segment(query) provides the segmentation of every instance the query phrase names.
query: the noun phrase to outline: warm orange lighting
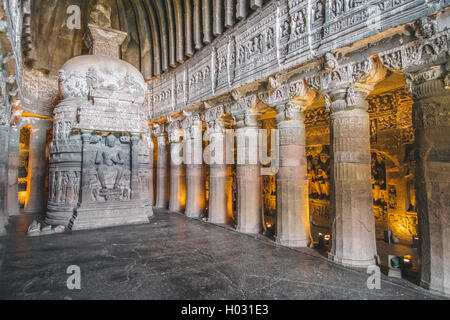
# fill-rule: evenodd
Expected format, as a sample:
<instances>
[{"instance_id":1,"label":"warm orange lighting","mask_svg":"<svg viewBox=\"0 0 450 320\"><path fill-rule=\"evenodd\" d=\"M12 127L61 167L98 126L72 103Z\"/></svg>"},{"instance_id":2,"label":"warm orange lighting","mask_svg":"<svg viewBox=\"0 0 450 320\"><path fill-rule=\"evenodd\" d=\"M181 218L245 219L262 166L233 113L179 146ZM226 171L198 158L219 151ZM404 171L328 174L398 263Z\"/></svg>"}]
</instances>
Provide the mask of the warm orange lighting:
<instances>
[{"instance_id":1,"label":"warm orange lighting","mask_svg":"<svg viewBox=\"0 0 450 320\"><path fill-rule=\"evenodd\" d=\"M27 191L21 191L19 192L18 193L18 200L20 204L25 204L27 201Z\"/></svg>"},{"instance_id":2,"label":"warm orange lighting","mask_svg":"<svg viewBox=\"0 0 450 320\"><path fill-rule=\"evenodd\" d=\"M406 265L407 264L411 263L412 259L412 256L410 255L406 255L403 257L403 261Z\"/></svg>"}]
</instances>

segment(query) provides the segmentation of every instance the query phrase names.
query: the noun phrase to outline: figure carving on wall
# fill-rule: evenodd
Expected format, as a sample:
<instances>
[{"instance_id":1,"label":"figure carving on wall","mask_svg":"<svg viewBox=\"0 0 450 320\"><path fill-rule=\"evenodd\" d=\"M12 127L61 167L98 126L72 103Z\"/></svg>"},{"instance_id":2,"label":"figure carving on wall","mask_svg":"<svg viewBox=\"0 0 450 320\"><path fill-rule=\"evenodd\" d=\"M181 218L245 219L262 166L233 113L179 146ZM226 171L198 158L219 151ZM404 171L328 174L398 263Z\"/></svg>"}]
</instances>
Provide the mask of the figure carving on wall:
<instances>
[{"instance_id":1,"label":"figure carving on wall","mask_svg":"<svg viewBox=\"0 0 450 320\"><path fill-rule=\"evenodd\" d=\"M397 191L395 185L389 185L388 192L388 201L389 209L395 210L397 207Z\"/></svg>"},{"instance_id":2,"label":"figure carving on wall","mask_svg":"<svg viewBox=\"0 0 450 320\"><path fill-rule=\"evenodd\" d=\"M343 12L344 8L344 4L343 0L333 0L331 3L331 11L334 17L336 17L340 15Z\"/></svg>"},{"instance_id":3,"label":"figure carving on wall","mask_svg":"<svg viewBox=\"0 0 450 320\"><path fill-rule=\"evenodd\" d=\"M96 155L95 160L95 164L98 164L97 168L98 178L104 190L108 189L106 185L105 176L105 172L109 171L113 168L117 172L113 189L118 189L121 180L124 172L124 157L121 152L120 148L116 148L117 138L111 134L106 137L105 147L99 150Z\"/></svg>"},{"instance_id":4,"label":"figure carving on wall","mask_svg":"<svg viewBox=\"0 0 450 320\"><path fill-rule=\"evenodd\" d=\"M290 33L290 25L288 20L285 20L281 26L281 36L284 37L288 36Z\"/></svg>"},{"instance_id":5,"label":"figure carving on wall","mask_svg":"<svg viewBox=\"0 0 450 320\"><path fill-rule=\"evenodd\" d=\"M407 164L405 177L407 184L407 198L408 196L407 203L408 206L407 211L410 212L416 212L416 206L415 183L415 174L414 145L412 144L406 146L405 157L405 161Z\"/></svg>"},{"instance_id":6,"label":"figure carving on wall","mask_svg":"<svg viewBox=\"0 0 450 320\"><path fill-rule=\"evenodd\" d=\"M317 1L313 7L312 9L313 11L313 22L315 22L319 20L323 19L324 12L323 11L323 5L322 1Z\"/></svg>"},{"instance_id":7,"label":"figure carving on wall","mask_svg":"<svg viewBox=\"0 0 450 320\"><path fill-rule=\"evenodd\" d=\"M372 176L373 196L373 200L375 205L382 206L386 205L386 201L384 196L386 189L386 166L384 157L379 153L372 153Z\"/></svg>"},{"instance_id":8,"label":"figure carving on wall","mask_svg":"<svg viewBox=\"0 0 450 320\"><path fill-rule=\"evenodd\" d=\"M319 145L317 146L307 147L307 170L310 212L311 217L311 221L314 225L322 227L330 227L330 209L331 211L330 202L330 150L328 145Z\"/></svg>"},{"instance_id":9,"label":"figure carving on wall","mask_svg":"<svg viewBox=\"0 0 450 320\"><path fill-rule=\"evenodd\" d=\"M314 155L308 155L308 174L309 182L310 198L312 199L329 200L329 185L330 163L330 159L329 150L328 146L322 146L322 151Z\"/></svg>"},{"instance_id":10,"label":"figure carving on wall","mask_svg":"<svg viewBox=\"0 0 450 320\"><path fill-rule=\"evenodd\" d=\"M263 192L264 210L264 214L268 216L275 216L276 212L276 176L274 175L265 175L267 176L263 176Z\"/></svg>"},{"instance_id":11,"label":"figure carving on wall","mask_svg":"<svg viewBox=\"0 0 450 320\"><path fill-rule=\"evenodd\" d=\"M272 28L268 28L265 34L266 48L268 50L273 48L274 46L274 40L273 42L274 37L274 33Z\"/></svg>"},{"instance_id":12,"label":"figure carving on wall","mask_svg":"<svg viewBox=\"0 0 450 320\"><path fill-rule=\"evenodd\" d=\"M305 10L307 9L304 9L298 12L293 15L292 24L292 32L296 35L294 36L299 36L305 32L306 30L306 25Z\"/></svg>"},{"instance_id":13,"label":"figure carving on wall","mask_svg":"<svg viewBox=\"0 0 450 320\"><path fill-rule=\"evenodd\" d=\"M365 0L349 0L349 8L355 8L361 5Z\"/></svg>"}]
</instances>

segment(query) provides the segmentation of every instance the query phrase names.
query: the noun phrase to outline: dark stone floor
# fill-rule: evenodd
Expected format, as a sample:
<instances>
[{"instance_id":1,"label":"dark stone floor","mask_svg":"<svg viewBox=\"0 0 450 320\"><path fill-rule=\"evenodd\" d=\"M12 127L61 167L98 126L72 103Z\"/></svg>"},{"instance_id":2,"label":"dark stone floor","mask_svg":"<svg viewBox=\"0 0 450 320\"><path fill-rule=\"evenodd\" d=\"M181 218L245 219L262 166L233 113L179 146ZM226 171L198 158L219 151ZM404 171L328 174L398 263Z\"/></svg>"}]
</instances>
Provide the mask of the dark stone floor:
<instances>
[{"instance_id":1,"label":"dark stone floor","mask_svg":"<svg viewBox=\"0 0 450 320\"><path fill-rule=\"evenodd\" d=\"M225 228L186 218L179 214L158 212L149 224L70 233L33 238L23 236L31 217L21 216L14 218L9 228L9 235L0 241L0 299L436 299L441 298L403 280L389 280L383 275L380 290L369 290L366 285L368 274L339 266L328 261L312 250L306 249L299 251L282 247L262 238L243 235ZM81 290L68 290L66 285L67 277L66 270L71 265L78 265L81 269Z\"/></svg>"}]
</instances>

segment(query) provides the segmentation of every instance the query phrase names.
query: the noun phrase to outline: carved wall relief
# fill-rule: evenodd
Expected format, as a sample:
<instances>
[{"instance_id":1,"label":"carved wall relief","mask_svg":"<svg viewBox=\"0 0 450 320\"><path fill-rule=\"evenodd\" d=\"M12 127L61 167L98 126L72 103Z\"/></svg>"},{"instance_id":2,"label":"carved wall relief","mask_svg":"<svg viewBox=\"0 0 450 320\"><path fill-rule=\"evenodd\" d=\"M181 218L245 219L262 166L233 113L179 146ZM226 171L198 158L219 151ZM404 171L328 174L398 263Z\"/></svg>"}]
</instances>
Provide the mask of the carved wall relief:
<instances>
[{"instance_id":1,"label":"carved wall relief","mask_svg":"<svg viewBox=\"0 0 450 320\"><path fill-rule=\"evenodd\" d=\"M92 199L96 202L105 202L114 200L123 201L130 201L131 183L130 148L129 136L125 135L118 137L110 133L109 135L101 137L95 137L91 139L90 150L91 160L93 164L91 174L90 186L92 194Z\"/></svg>"},{"instance_id":2,"label":"carved wall relief","mask_svg":"<svg viewBox=\"0 0 450 320\"><path fill-rule=\"evenodd\" d=\"M316 146L307 146L307 166L308 184L310 204L310 214L312 223L317 226L324 227L330 227L330 149L328 145L320 145Z\"/></svg>"},{"instance_id":3,"label":"carved wall relief","mask_svg":"<svg viewBox=\"0 0 450 320\"><path fill-rule=\"evenodd\" d=\"M30 135L30 131L28 127L25 127L20 130L19 151L18 177L18 190L19 204L21 208L24 208L26 204L29 179L29 169L28 171L29 163L29 153Z\"/></svg>"},{"instance_id":4,"label":"carved wall relief","mask_svg":"<svg viewBox=\"0 0 450 320\"><path fill-rule=\"evenodd\" d=\"M262 177L263 189L262 187L263 193L262 191L264 214L266 223L271 223L272 225L275 223L276 219L277 202L276 200L277 182L276 175L265 175ZM263 119L262 122L262 128L267 130L267 144L268 156L271 156L270 152L271 152L272 133L271 129L276 129L276 124L275 119ZM264 166L269 168L270 164Z\"/></svg>"},{"instance_id":5,"label":"carved wall relief","mask_svg":"<svg viewBox=\"0 0 450 320\"><path fill-rule=\"evenodd\" d=\"M386 188L387 184L386 173L386 159L381 153L377 153L373 152L371 161L372 167L371 173L374 210L375 219L377 224L382 226L385 225L387 218L387 201L388 201ZM397 204L391 203L390 206L394 206ZM391 190L392 193L395 190Z\"/></svg>"},{"instance_id":6,"label":"carved wall relief","mask_svg":"<svg viewBox=\"0 0 450 320\"><path fill-rule=\"evenodd\" d=\"M51 171L49 174L49 203L53 205L57 205L69 207L76 207L79 201L80 181L81 175L80 171Z\"/></svg>"}]
</instances>

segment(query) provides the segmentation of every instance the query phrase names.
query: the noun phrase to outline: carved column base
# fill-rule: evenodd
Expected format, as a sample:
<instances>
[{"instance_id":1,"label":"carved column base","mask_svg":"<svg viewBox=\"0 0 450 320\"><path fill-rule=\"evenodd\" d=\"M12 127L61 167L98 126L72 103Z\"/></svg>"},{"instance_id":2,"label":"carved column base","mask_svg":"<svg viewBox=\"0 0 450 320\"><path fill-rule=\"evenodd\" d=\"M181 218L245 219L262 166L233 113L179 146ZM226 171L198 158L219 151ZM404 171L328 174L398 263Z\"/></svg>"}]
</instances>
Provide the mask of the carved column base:
<instances>
[{"instance_id":1,"label":"carved column base","mask_svg":"<svg viewBox=\"0 0 450 320\"><path fill-rule=\"evenodd\" d=\"M165 134L163 134L157 137L158 143L158 152L156 174L156 201L155 208L162 209L167 209L169 204L169 175L168 177L169 171L168 155L167 146L167 138Z\"/></svg>"},{"instance_id":2,"label":"carved column base","mask_svg":"<svg viewBox=\"0 0 450 320\"><path fill-rule=\"evenodd\" d=\"M307 186L307 182L303 181L302 169L297 167L280 167L277 178L277 231L276 242L282 245L293 247L306 247L310 245L311 241L310 228Z\"/></svg>"},{"instance_id":3,"label":"carved column base","mask_svg":"<svg viewBox=\"0 0 450 320\"><path fill-rule=\"evenodd\" d=\"M169 205L168 194L167 189L168 191L168 185L167 168L163 168L159 167L157 168L156 177L157 181L156 190L156 201L155 208L162 209L167 209Z\"/></svg>"},{"instance_id":4,"label":"carved column base","mask_svg":"<svg viewBox=\"0 0 450 320\"><path fill-rule=\"evenodd\" d=\"M186 203L185 216L192 218L199 218L203 214L205 206L205 193L204 178L203 165L186 165Z\"/></svg>"},{"instance_id":5,"label":"carved column base","mask_svg":"<svg viewBox=\"0 0 450 320\"><path fill-rule=\"evenodd\" d=\"M231 186L230 167L226 165L211 165L210 169L209 212L208 222L218 224L226 224L230 222L231 212L232 212L231 203Z\"/></svg>"},{"instance_id":6,"label":"carved column base","mask_svg":"<svg viewBox=\"0 0 450 320\"><path fill-rule=\"evenodd\" d=\"M237 231L242 233L255 234L262 232L261 203L261 174L259 165L238 165L237 170L237 190L238 194L237 205L238 210L237 225Z\"/></svg>"},{"instance_id":7,"label":"carved column base","mask_svg":"<svg viewBox=\"0 0 450 320\"><path fill-rule=\"evenodd\" d=\"M184 210L186 198L186 187L185 183L186 177L185 169L184 165L172 165L170 173L170 190L169 211L176 212L181 212Z\"/></svg>"}]
</instances>

